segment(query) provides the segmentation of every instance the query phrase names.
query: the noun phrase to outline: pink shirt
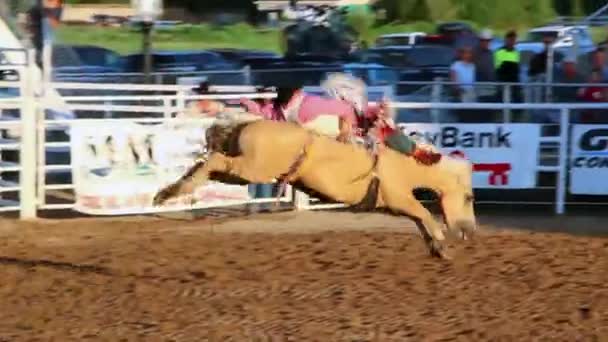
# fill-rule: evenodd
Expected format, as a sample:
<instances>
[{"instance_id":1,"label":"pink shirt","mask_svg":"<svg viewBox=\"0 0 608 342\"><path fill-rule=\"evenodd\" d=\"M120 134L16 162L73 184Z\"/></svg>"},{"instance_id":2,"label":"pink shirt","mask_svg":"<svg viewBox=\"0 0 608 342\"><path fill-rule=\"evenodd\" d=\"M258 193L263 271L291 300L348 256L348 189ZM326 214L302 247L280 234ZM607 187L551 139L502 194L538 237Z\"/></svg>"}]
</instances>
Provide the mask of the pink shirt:
<instances>
[{"instance_id":1,"label":"pink shirt","mask_svg":"<svg viewBox=\"0 0 608 342\"><path fill-rule=\"evenodd\" d=\"M320 96L301 93L299 94L295 94L287 106L286 112L290 110L292 106L296 106L301 97L301 102L297 111L297 120L301 123L309 122L321 115L335 115L354 124L357 122L354 108L346 102L341 100L321 97Z\"/></svg>"},{"instance_id":2,"label":"pink shirt","mask_svg":"<svg viewBox=\"0 0 608 342\"><path fill-rule=\"evenodd\" d=\"M282 113L275 110L273 103L267 103L261 104L252 100L248 99L241 99L241 105L245 106L247 111L253 114L259 115L268 120L279 121L286 121Z\"/></svg>"}]
</instances>

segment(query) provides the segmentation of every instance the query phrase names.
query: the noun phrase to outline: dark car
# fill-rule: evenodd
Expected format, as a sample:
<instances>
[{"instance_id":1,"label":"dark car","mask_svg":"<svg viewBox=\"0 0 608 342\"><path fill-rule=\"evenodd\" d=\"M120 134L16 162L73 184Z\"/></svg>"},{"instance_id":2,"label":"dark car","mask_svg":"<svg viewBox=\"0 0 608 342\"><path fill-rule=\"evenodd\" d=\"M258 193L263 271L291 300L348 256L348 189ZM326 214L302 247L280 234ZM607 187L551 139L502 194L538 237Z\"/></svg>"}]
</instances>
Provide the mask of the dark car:
<instances>
[{"instance_id":1,"label":"dark car","mask_svg":"<svg viewBox=\"0 0 608 342\"><path fill-rule=\"evenodd\" d=\"M152 67L154 72L191 72L213 70L226 70L234 67L235 65L226 60L220 55L214 52L206 51L156 51L152 53ZM125 57L125 69L129 72L142 72L144 65L144 56L142 53L129 55Z\"/></svg>"},{"instance_id":2,"label":"dark car","mask_svg":"<svg viewBox=\"0 0 608 342\"><path fill-rule=\"evenodd\" d=\"M460 47L464 46L475 47L479 42L476 34L469 24L461 22L445 22L447 23L442 23L437 26L435 34L428 35L420 38L422 44L431 45L445 45L455 47Z\"/></svg>"},{"instance_id":3,"label":"dark car","mask_svg":"<svg viewBox=\"0 0 608 342\"><path fill-rule=\"evenodd\" d=\"M462 22L446 22L438 25L436 29L436 34L444 35L453 33L458 34L465 32L470 33L474 33L473 28L469 24Z\"/></svg>"},{"instance_id":4,"label":"dark car","mask_svg":"<svg viewBox=\"0 0 608 342\"><path fill-rule=\"evenodd\" d=\"M102 47L87 45L57 45L53 47L52 56L52 64L55 72L59 74L66 73L75 73L84 70L98 70L101 72L122 72L121 56L116 52Z\"/></svg>"},{"instance_id":5,"label":"dark car","mask_svg":"<svg viewBox=\"0 0 608 342\"><path fill-rule=\"evenodd\" d=\"M195 51L156 51L152 53L152 72L157 73L164 73L163 78L163 83L176 83L178 77L187 76L194 76L203 72L213 71L209 75L209 82L217 84L240 84L244 80L242 73L238 72L240 68L239 64L226 60L219 54L214 52L203 50ZM144 54L133 54L124 57L125 71L135 73L140 73L144 71Z\"/></svg>"},{"instance_id":6,"label":"dark car","mask_svg":"<svg viewBox=\"0 0 608 342\"><path fill-rule=\"evenodd\" d=\"M328 72L344 72L344 61L325 56L306 54L301 54L272 60L266 59L250 64L253 84L260 84L270 86L318 86L325 77Z\"/></svg>"},{"instance_id":7,"label":"dark car","mask_svg":"<svg viewBox=\"0 0 608 342\"><path fill-rule=\"evenodd\" d=\"M227 60L244 66L249 64L249 61L256 61L265 59L268 60L274 60L279 59L282 57L278 54L270 51L258 50L232 49L227 48L223 49L213 49L207 50L218 54Z\"/></svg>"},{"instance_id":8,"label":"dark car","mask_svg":"<svg viewBox=\"0 0 608 342\"><path fill-rule=\"evenodd\" d=\"M360 63L366 63L381 64L398 70L400 81L432 82L436 77L448 78L450 65L456 58L456 51L453 47L438 45L413 45L415 46L392 47L383 47L370 49L360 55ZM406 94L419 89L423 85L399 85L397 88L397 94Z\"/></svg>"},{"instance_id":9,"label":"dark car","mask_svg":"<svg viewBox=\"0 0 608 342\"><path fill-rule=\"evenodd\" d=\"M90 45L55 45L52 54L53 76L54 80L59 81L90 82L102 82L109 83L122 80L114 74L124 72L121 56L117 52L101 47Z\"/></svg>"}]
</instances>

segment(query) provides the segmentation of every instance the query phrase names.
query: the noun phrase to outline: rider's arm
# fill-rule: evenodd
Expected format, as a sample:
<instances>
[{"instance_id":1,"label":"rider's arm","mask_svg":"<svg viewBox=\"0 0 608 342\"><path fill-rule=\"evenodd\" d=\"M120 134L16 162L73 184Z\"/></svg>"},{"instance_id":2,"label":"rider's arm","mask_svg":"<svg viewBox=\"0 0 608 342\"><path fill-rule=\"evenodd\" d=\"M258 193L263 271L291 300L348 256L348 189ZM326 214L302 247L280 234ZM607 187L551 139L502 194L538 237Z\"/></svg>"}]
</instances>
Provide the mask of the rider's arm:
<instances>
[{"instance_id":1,"label":"rider's arm","mask_svg":"<svg viewBox=\"0 0 608 342\"><path fill-rule=\"evenodd\" d=\"M347 142L353 135L353 122L347 118L343 117L339 117L339 129L340 131L338 136L338 140L340 141Z\"/></svg>"},{"instance_id":2,"label":"rider's arm","mask_svg":"<svg viewBox=\"0 0 608 342\"><path fill-rule=\"evenodd\" d=\"M240 100L240 104L246 108L247 112L258 115L263 115L262 108L260 104L252 100L244 98Z\"/></svg>"}]
</instances>

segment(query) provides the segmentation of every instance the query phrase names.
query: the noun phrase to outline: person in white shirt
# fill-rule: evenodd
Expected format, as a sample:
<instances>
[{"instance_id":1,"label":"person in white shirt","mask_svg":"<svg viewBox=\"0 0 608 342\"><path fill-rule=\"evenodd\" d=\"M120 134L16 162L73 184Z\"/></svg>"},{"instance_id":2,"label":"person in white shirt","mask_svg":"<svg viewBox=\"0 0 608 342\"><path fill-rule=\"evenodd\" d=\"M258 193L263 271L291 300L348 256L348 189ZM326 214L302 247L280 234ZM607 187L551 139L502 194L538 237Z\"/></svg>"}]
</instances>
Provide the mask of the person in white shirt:
<instances>
[{"instance_id":1,"label":"person in white shirt","mask_svg":"<svg viewBox=\"0 0 608 342\"><path fill-rule=\"evenodd\" d=\"M473 53L471 47L464 47L459 49L460 59L453 63L450 68L450 80L455 83L454 89L458 98L461 102L474 102L476 99L474 86L476 79L476 72L475 65L473 62Z\"/></svg>"}]
</instances>

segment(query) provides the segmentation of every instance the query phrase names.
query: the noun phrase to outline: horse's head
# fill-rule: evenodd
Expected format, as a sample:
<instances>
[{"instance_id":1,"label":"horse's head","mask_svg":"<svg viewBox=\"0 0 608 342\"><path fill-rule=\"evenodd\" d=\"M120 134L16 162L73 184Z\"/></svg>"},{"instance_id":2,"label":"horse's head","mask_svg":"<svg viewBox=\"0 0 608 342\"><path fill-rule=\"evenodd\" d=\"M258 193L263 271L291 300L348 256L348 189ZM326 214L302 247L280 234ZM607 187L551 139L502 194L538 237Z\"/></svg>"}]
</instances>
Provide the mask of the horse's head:
<instances>
[{"instance_id":1,"label":"horse's head","mask_svg":"<svg viewBox=\"0 0 608 342\"><path fill-rule=\"evenodd\" d=\"M472 183L472 164L467 160L450 157L443 157L438 166L443 168L449 176L445 178L446 186L442 189L441 202L446 223L450 231L460 233L463 238L473 233L476 228L476 220L474 208L474 199Z\"/></svg>"},{"instance_id":2,"label":"horse's head","mask_svg":"<svg viewBox=\"0 0 608 342\"><path fill-rule=\"evenodd\" d=\"M205 135L207 150L209 152L219 152L231 156L235 156L240 154L239 139L241 131L253 121L246 121L230 120L222 121L218 120L210 127L206 131L206 137Z\"/></svg>"},{"instance_id":3,"label":"horse's head","mask_svg":"<svg viewBox=\"0 0 608 342\"><path fill-rule=\"evenodd\" d=\"M216 122L206 130L205 135L206 145L207 151L212 152L224 152L224 147L230 134L232 127L226 123Z\"/></svg>"}]
</instances>

